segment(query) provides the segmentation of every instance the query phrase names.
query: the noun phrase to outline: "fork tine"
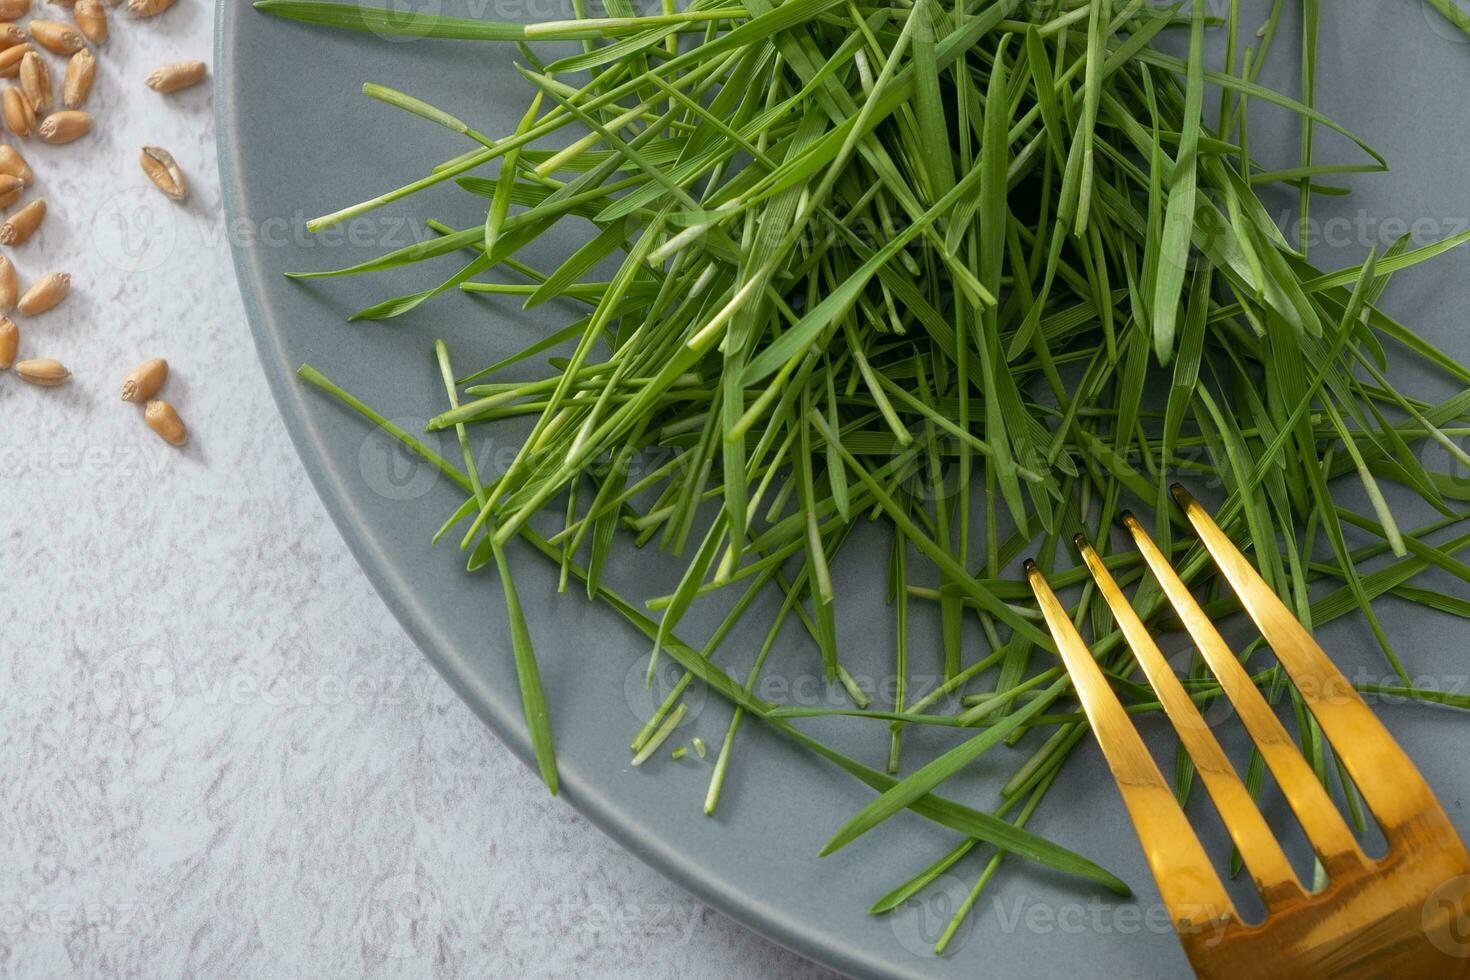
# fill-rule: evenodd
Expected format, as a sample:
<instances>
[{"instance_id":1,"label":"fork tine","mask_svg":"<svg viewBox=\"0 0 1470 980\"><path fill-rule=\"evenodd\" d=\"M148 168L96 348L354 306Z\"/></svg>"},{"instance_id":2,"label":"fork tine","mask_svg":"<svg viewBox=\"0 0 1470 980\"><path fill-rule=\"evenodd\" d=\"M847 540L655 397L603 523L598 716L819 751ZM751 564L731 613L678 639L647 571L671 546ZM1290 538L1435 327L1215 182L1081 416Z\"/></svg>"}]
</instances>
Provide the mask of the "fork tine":
<instances>
[{"instance_id":1,"label":"fork tine","mask_svg":"<svg viewBox=\"0 0 1470 980\"><path fill-rule=\"evenodd\" d=\"M1427 812L1442 811L1416 767L1311 636L1202 507L1183 487L1175 484L1170 491L1300 693L1391 841L1399 829Z\"/></svg>"},{"instance_id":2,"label":"fork tine","mask_svg":"<svg viewBox=\"0 0 1470 980\"><path fill-rule=\"evenodd\" d=\"M1161 895L1181 936L1195 933L1213 923L1236 919L1234 906L1179 805L1091 653L1035 562L1027 561L1025 568L1028 579L1084 710L1111 769L1142 844Z\"/></svg>"},{"instance_id":3,"label":"fork tine","mask_svg":"<svg viewBox=\"0 0 1470 980\"><path fill-rule=\"evenodd\" d=\"M1203 781L1254 880L1259 893L1268 906L1303 897L1303 890L1276 838L1196 706L1154 642L1148 630L1085 535L1077 535L1076 544L1101 593Z\"/></svg>"},{"instance_id":4,"label":"fork tine","mask_svg":"<svg viewBox=\"0 0 1470 980\"><path fill-rule=\"evenodd\" d=\"M1357 841L1298 748L1265 698L1151 537L1130 513L1122 517L1142 555L1261 753L1328 874L1365 867L1366 860Z\"/></svg>"}]
</instances>

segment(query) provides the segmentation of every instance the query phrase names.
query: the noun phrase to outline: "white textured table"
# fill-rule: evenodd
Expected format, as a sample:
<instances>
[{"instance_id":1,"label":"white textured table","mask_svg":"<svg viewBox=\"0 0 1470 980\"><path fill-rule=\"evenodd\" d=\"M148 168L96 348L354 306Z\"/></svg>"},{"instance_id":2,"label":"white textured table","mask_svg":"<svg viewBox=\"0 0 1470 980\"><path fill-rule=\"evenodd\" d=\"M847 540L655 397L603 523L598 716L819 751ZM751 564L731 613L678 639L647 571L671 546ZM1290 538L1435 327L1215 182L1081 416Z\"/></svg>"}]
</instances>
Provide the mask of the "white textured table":
<instances>
[{"instance_id":1,"label":"white textured table","mask_svg":"<svg viewBox=\"0 0 1470 980\"><path fill-rule=\"evenodd\" d=\"M240 308L217 187L211 95L207 85L164 98L141 84L158 62L210 57L213 12L206 0L182 0L154 21L115 19L90 106L97 118L95 133L68 148L22 143L52 212L40 236L12 253L25 283L53 269L74 274L74 294L55 312L22 322L24 356L56 356L75 374L70 386L46 391L0 374L0 849L0 975L20 977L555 976L803 977L825 974L706 909L625 853L544 790L484 729L421 658L365 582L307 482L268 395ZM185 451L168 448L117 395L122 376L136 361L166 356L174 372L164 392L193 430ZM148 184L136 161L144 143L170 148L194 186L190 204L175 207Z\"/></svg>"}]
</instances>

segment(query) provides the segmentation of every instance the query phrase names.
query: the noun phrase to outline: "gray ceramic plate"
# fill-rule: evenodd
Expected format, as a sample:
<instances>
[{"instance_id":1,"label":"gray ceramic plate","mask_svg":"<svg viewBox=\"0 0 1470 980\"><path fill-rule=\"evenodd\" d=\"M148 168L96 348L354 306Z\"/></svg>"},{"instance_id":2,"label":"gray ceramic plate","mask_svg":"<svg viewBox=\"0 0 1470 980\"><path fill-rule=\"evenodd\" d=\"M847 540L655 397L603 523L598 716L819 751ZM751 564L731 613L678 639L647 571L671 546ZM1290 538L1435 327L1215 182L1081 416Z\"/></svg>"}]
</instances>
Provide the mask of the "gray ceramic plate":
<instances>
[{"instance_id":1,"label":"gray ceramic plate","mask_svg":"<svg viewBox=\"0 0 1470 980\"><path fill-rule=\"evenodd\" d=\"M568 309L545 308L525 315L514 305L449 294L390 324L347 324L348 312L440 281L457 267L454 259L386 275L305 285L285 281L283 271L341 267L409 242L428 216L463 227L483 220L483 204L455 188L441 188L319 239L303 232L304 219L377 194L466 149L455 137L359 95L367 79L425 96L491 134L511 130L526 97L505 49L455 42L398 42L292 24L258 14L242 0L220 0L217 66L221 170L240 282L260 357L287 426L335 522L377 589L435 666L507 745L528 759L498 588L492 578L467 576L453 548L428 545L435 527L460 499L448 482L402 456L339 405L296 381L293 369L308 361L412 429L440 408L444 397L430 351L435 336L448 340L460 366L481 366L568 320ZM979 869L963 863L923 897L888 919L865 915L868 903L952 847L952 835L908 814L829 859L815 854L836 826L871 797L855 782L752 723L742 729L723 803L715 819L700 814L708 766L660 759L630 770L627 741L649 708L640 682L649 644L610 612L576 595L555 598L553 569L526 553L519 585L531 616L555 724L564 797L611 836L702 899L761 933L824 964L860 976L1179 975L1186 970L1114 790L1090 745L1077 754L1031 827L1102 862L1137 887L1137 902L1118 902L1065 878L1014 862L1005 865L946 958L927 952ZM1321 105L1390 156L1394 173L1349 181L1357 193L1316 204L1317 261L1331 267L1361 260L1370 244L1385 247L1406 230L1427 241L1470 225L1470 126L1465 125L1464 93L1470 90L1470 49L1416 0L1331 6L1321 45ZM1469 358L1470 253L1459 252L1394 283L1389 308L1463 360ZM1459 801L1470 768L1457 715L1403 704L1380 709L1462 825L1470 828ZM1440 687L1465 687L1467 667L1456 623L1386 601L1381 610L1414 671ZM870 570L846 565L844 594L869 597L840 605L840 629L853 673L882 678L893 628ZM511 0L427 0L414 6L456 14L543 20L570 15L554 0L545 9ZM1359 624L1327 631L1329 648L1361 679L1380 679L1386 671ZM984 807L1021 754L996 753L946 792ZM884 757L883 726L858 721L810 727L870 763ZM806 703L823 700L813 654L793 639L777 674ZM1283 115L1262 113L1252 141L1287 165L1295 159L1296 130ZM729 715L723 705L696 695L686 733L719 745ZM615 582L639 597L668 589L674 565L649 573L642 561L615 568ZM516 443L513 431L477 436L487 466ZM882 561L887 540L867 529L847 551ZM739 677L760 637L738 636L728 667ZM571 231L537 248L543 267L576 241ZM933 734L910 745L911 761L944 744ZM1352 159L1339 140L1323 137L1321 154ZM1208 810L1195 806L1207 836L1220 841ZM1279 42L1287 55L1299 44L1289 31ZM705 635L709 621L693 623L689 636ZM1292 88L1289 69L1274 84Z\"/></svg>"}]
</instances>

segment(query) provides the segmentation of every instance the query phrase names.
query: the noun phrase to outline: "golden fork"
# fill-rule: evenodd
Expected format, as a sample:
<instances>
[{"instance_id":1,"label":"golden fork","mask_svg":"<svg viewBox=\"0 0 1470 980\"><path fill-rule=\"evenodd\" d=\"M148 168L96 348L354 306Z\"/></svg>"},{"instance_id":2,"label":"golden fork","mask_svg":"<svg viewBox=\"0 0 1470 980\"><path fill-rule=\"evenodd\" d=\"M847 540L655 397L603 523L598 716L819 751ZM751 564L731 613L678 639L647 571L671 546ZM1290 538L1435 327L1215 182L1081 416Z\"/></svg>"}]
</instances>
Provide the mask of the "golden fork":
<instances>
[{"instance_id":1,"label":"golden fork","mask_svg":"<svg viewBox=\"0 0 1470 980\"><path fill-rule=\"evenodd\" d=\"M1271 830L1195 705L1093 547L1082 535L1076 540L1084 561L1215 804L1267 909L1264 922L1243 923L1182 809L1066 611L1034 563L1027 563L1028 579L1091 725L1118 785L1181 943L1197 975L1207 978L1300 977L1470 977L1470 856L1420 773L1342 674L1199 503L1177 484L1172 493L1211 556L1293 681L1381 827L1388 851L1376 860L1366 856L1332 800L1259 690L1147 532L1130 514L1123 517L1134 541L1256 745L1295 813L1327 876L1326 887L1311 893L1299 881Z\"/></svg>"}]
</instances>

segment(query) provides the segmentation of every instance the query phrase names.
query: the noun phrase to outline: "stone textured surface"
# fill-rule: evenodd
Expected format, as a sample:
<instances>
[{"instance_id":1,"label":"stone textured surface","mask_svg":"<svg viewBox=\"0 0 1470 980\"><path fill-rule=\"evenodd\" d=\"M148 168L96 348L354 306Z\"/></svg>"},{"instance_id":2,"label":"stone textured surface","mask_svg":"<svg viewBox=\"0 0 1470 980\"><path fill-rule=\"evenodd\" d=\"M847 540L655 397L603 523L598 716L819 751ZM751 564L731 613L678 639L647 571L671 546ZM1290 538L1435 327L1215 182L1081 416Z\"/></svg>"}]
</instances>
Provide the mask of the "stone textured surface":
<instances>
[{"instance_id":1,"label":"stone textured surface","mask_svg":"<svg viewBox=\"0 0 1470 980\"><path fill-rule=\"evenodd\" d=\"M74 274L74 294L56 311L21 322L23 355L59 357L75 374L69 387L45 391L0 374L0 772L0 976L516 976L795 977L827 975L694 902L558 802L487 733L419 656L365 582L309 486L268 396L237 297L216 178L211 92L205 85L165 98L142 86L148 70L165 60L211 57L212 10L206 0L183 0L151 22L114 16L112 40L99 51L95 133L68 148L23 143L53 212L38 237L12 253L25 283L55 269ZM120 379L136 361L165 356L174 369L164 393L193 430L186 450L168 448L143 425L141 409L118 401ZM136 160L144 143L169 147L194 186L189 204L175 207L149 185Z\"/></svg>"}]
</instances>

